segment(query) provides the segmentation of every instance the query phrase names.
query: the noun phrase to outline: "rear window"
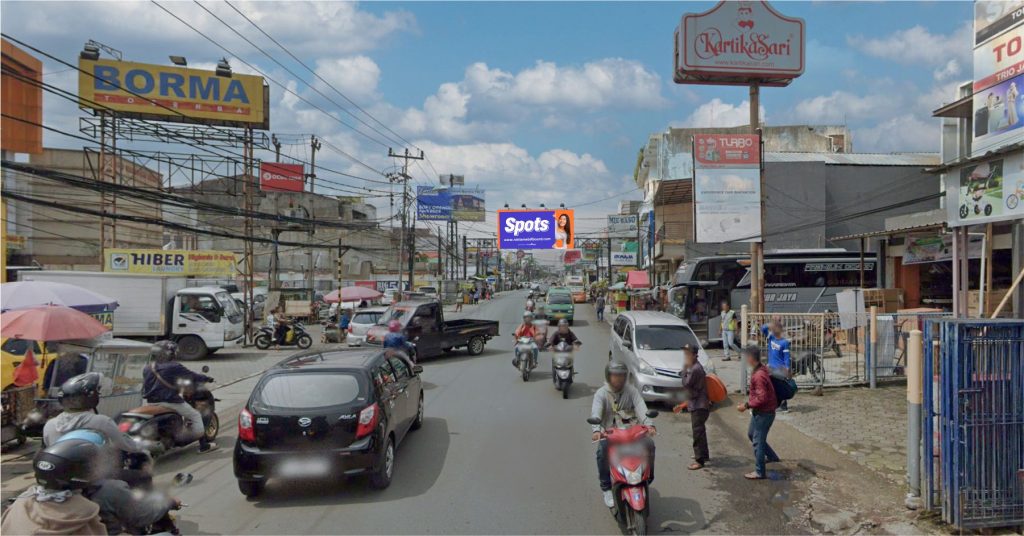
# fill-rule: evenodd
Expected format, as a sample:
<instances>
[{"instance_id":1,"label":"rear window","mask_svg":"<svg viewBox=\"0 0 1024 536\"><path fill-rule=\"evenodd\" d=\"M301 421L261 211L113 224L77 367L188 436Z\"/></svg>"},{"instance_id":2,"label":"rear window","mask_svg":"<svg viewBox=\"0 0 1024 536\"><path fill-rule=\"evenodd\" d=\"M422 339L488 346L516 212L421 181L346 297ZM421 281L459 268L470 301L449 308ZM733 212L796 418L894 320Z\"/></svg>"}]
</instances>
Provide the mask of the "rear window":
<instances>
[{"instance_id":1,"label":"rear window","mask_svg":"<svg viewBox=\"0 0 1024 536\"><path fill-rule=\"evenodd\" d=\"M638 326L635 333L636 344L639 349L646 350L679 350L687 344L699 348L700 346L692 331L684 326L659 325L655 326Z\"/></svg>"},{"instance_id":2,"label":"rear window","mask_svg":"<svg viewBox=\"0 0 1024 536\"><path fill-rule=\"evenodd\" d=\"M353 374L333 372L335 373L308 373L280 374L272 376L264 383L256 399L260 405L273 408L292 409L306 409L341 405L350 403L360 398L365 398L358 378Z\"/></svg>"},{"instance_id":3,"label":"rear window","mask_svg":"<svg viewBox=\"0 0 1024 536\"><path fill-rule=\"evenodd\" d=\"M376 313L357 313L353 319L352 322L359 324L375 324L380 318L382 314L378 312Z\"/></svg>"},{"instance_id":4,"label":"rear window","mask_svg":"<svg viewBox=\"0 0 1024 536\"><path fill-rule=\"evenodd\" d=\"M571 304L572 300L571 295L562 293L557 293L549 295L548 300L548 304Z\"/></svg>"}]
</instances>

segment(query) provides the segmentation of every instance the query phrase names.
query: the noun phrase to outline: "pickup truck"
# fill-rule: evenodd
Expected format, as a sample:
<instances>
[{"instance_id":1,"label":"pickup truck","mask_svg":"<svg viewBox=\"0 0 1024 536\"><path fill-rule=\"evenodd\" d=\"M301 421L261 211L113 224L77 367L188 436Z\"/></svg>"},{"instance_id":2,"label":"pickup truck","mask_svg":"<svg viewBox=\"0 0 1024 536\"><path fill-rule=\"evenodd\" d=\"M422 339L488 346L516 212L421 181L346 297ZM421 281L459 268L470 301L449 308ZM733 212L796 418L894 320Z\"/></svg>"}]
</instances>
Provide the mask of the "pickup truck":
<instances>
[{"instance_id":1,"label":"pickup truck","mask_svg":"<svg viewBox=\"0 0 1024 536\"><path fill-rule=\"evenodd\" d=\"M466 347L469 354L474 356L482 353L487 341L499 335L499 325L498 321L464 319L444 321L442 306L438 301L422 299L398 302L389 307L380 318L377 325L371 327L366 334L366 345L382 346L384 338L388 332L387 324L392 320L398 321L407 340L415 345L416 360L441 355L455 348Z\"/></svg>"}]
</instances>

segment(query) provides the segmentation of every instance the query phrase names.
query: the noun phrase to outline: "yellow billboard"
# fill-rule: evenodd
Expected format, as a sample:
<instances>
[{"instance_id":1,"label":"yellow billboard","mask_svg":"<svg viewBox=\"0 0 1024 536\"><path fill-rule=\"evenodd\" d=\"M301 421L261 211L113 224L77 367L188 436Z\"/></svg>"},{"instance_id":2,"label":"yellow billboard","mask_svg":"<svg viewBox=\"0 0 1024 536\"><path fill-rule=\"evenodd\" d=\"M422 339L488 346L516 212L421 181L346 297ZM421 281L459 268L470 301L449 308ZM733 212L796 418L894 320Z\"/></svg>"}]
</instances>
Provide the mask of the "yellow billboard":
<instances>
[{"instance_id":1,"label":"yellow billboard","mask_svg":"<svg viewBox=\"0 0 1024 536\"><path fill-rule=\"evenodd\" d=\"M258 76L234 74L230 77L217 76L215 72L184 67L157 65L104 59L94 60L79 59L79 95L81 108L97 110L111 110L150 119L180 120L184 117L201 122L233 124L253 124L269 127L268 107L263 78Z\"/></svg>"},{"instance_id":2,"label":"yellow billboard","mask_svg":"<svg viewBox=\"0 0 1024 536\"><path fill-rule=\"evenodd\" d=\"M237 274L235 253L228 251L138 249L132 248L104 248L104 271L119 273L214 277L233 277Z\"/></svg>"}]
</instances>

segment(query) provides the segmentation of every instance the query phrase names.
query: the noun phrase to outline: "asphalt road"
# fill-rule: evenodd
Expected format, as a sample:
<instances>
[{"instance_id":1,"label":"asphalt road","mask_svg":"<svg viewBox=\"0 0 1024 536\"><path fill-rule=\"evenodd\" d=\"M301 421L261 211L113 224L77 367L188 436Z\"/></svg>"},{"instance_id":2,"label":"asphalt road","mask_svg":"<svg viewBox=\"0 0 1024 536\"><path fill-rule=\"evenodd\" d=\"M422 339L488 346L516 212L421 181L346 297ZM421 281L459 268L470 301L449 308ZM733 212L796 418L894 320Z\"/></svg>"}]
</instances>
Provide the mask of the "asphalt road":
<instances>
[{"instance_id":1,"label":"asphalt road","mask_svg":"<svg viewBox=\"0 0 1024 536\"><path fill-rule=\"evenodd\" d=\"M472 316L501 321L501 338L490 342L484 354L474 358L460 352L424 363L426 418L425 427L409 435L398 450L393 484L385 491L373 491L360 479L270 483L262 497L248 501L237 489L230 462L238 410L256 379L245 379L217 390L222 428L219 451L201 456L191 449L170 454L157 462L158 482L168 483L177 471L191 472L196 479L189 486L174 491L189 507L180 512L179 523L184 534L340 534L344 533L427 534L521 534L525 533L614 534L621 532L600 499L593 448L587 423L592 394L601 383L608 352L608 325L597 321L591 305L579 305L575 330L584 343L576 361L579 374L567 401L552 387L549 355L544 354L530 381L525 384L511 364L512 333L521 316L525 293L507 294L481 305ZM784 473L778 481L754 488L739 476L749 469L749 446L741 431L716 428L722 408L709 420L714 470L686 471L691 454L688 418L665 412L658 419L656 479L652 488L651 532L791 533L790 485ZM229 360L212 362L213 374L225 382ZM268 365L287 352L260 358L259 365Z\"/></svg>"}]
</instances>

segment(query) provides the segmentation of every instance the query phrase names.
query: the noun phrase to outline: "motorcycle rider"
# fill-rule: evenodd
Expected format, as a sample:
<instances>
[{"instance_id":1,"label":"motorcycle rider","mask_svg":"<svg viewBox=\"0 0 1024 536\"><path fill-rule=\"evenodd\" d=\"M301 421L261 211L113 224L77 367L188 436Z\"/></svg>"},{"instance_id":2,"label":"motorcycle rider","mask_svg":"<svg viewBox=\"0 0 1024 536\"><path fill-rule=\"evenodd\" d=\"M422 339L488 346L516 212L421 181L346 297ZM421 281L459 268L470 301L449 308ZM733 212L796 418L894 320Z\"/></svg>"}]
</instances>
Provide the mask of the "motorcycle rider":
<instances>
[{"instance_id":1,"label":"motorcycle rider","mask_svg":"<svg viewBox=\"0 0 1024 536\"><path fill-rule=\"evenodd\" d=\"M548 347L556 347L563 342L573 345L574 349L582 344L581 340L570 330L567 319L562 318L558 322L556 332L552 334L547 343Z\"/></svg>"},{"instance_id":2,"label":"motorcycle rider","mask_svg":"<svg viewBox=\"0 0 1024 536\"><path fill-rule=\"evenodd\" d=\"M523 337L528 337L531 339L535 339L537 331L534 323L534 314L530 309L523 312L523 322L516 329L513 335L516 340ZM531 353L531 365L536 366L538 355L538 349L534 348Z\"/></svg>"},{"instance_id":3,"label":"motorcycle rider","mask_svg":"<svg viewBox=\"0 0 1024 536\"><path fill-rule=\"evenodd\" d=\"M606 383L595 393L592 403L591 417L602 420L600 425L592 425L592 440L598 442L596 457L599 480L605 505L611 509L614 505L608 456L608 444L601 434L603 430L635 424L641 424L650 428L646 441L650 454L652 483L654 475L654 442L650 438L657 434L651 420L647 416L647 407L639 391L627 382L628 368L621 361L609 361L605 368Z\"/></svg>"},{"instance_id":4,"label":"motorcycle rider","mask_svg":"<svg viewBox=\"0 0 1024 536\"><path fill-rule=\"evenodd\" d=\"M190 370L181 364L175 361L177 346L173 341L165 340L154 343L151 347L150 354L153 360L143 371L143 395L147 403L172 409L184 418L187 430L183 430L192 441L199 439L199 453L207 453L217 448L216 443L208 441L205 436L205 428L202 415L182 398L177 385L179 381L206 382L214 382L213 378ZM175 439L182 443L180 437Z\"/></svg>"},{"instance_id":5,"label":"motorcycle rider","mask_svg":"<svg viewBox=\"0 0 1024 536\"><path fill-rule=\"evenodd\" d=\"M151 480L151 475L148 470L123 469L123 459L126 455L143 457L145 465L149 460L144 450L129 436L121 431L111 417L96 413L100 395L100 390L103 377L99 372L90 372L70 378L60 386L59 401L64 411L46 423L43 430L43 446L52 446L64 435L76 430L89 430L100 434L104 439L105 449L100 450L105 453L104 467L108 469L100 473L105 477L117 478L136 484L148 484Z\"/></svg>"},{"instance_id":6,"label":"motorcycle rider","mask_svg":"<svg viewBox=\"0 0 1024 536\"><path fill-rule=\"evenodd\" d=\"M33 459L33 468L37 484L20 495L15 501L0 517L0 532L7 534L85 535L104 535L108 533L100 518L100 507L82 495L82 490L92 484L93 458L99 455L99 447L89 441L77 439L57 443L38 452Z\"/></svg>"}]
</instances>

